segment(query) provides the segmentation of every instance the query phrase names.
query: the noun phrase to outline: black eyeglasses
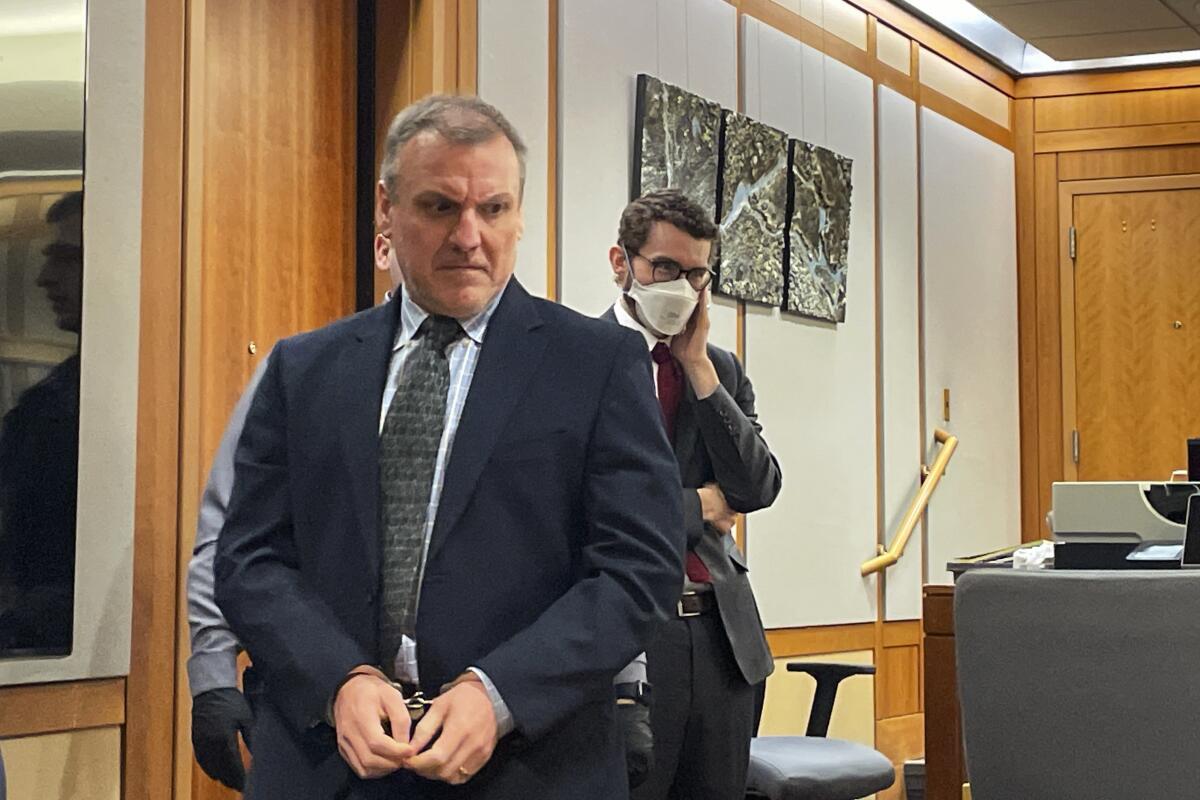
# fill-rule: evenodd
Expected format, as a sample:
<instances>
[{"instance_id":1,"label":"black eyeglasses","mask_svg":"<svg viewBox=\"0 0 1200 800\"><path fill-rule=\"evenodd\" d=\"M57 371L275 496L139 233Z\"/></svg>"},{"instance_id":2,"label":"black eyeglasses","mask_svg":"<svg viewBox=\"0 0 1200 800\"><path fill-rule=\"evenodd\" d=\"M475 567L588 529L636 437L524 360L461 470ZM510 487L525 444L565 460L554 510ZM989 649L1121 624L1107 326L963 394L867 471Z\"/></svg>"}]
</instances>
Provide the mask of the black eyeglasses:
<instances>
[{"instance_id":1,"label":"black eyeglasses","mask_svg":"<svg viewBox=\"0 0 1200 800\"><path fill-rule=\"evenodd\" d=\"M699 292L708 287L714 275L713 271L706 267L696 267L686 268L669 258L657 258L652 260L643 256L635 250L628 250L631 256L641 257L650 263L654 283L675 281L683 276L694 289Z\"/></svg>"}]
</instances>

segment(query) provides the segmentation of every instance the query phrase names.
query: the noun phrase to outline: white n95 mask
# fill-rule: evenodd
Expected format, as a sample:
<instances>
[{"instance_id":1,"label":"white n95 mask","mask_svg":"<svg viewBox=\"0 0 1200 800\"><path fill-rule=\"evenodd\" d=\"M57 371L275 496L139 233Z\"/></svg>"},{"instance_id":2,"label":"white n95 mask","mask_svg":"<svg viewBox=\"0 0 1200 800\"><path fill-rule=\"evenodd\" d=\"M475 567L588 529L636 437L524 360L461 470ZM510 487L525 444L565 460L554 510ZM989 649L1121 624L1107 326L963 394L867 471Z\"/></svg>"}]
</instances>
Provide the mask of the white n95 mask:
<instances>
[{"instance_id":1,"label":"white n95 mask","mask_svg":"<svg viewBox=\"0 0 1200 800\"><path fill-rule=\"evenodd\" d=\"M625 292L635 303L642 321L659 333L666 336L672 336L684 330L698 303L699 294L684 277L665 283L640 284L630 271L630 286Z\"/></svg>"}]
</instances>

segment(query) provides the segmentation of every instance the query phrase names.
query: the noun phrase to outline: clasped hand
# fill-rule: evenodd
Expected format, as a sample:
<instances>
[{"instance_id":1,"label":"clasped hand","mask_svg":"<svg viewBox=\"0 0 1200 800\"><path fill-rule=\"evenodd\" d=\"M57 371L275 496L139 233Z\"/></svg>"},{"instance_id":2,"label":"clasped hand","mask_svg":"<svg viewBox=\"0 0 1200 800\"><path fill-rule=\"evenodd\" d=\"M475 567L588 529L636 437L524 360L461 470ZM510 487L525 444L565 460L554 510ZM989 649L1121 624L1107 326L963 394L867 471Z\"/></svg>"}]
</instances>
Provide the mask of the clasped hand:
<instances>
[{"instance_id":1,"label":"clasped hand","mask_svg":"<svg viewBox=\"0 0 1200 800\"><path fill-rule=\"evenodd\" d=\"M701 500L702 519L712 525L719 533L724 534L730 533L737 519L737 513L729 506L724 493L715 482L710 482L696 490Z\"/></svg>"},{"instance_id":2,"label":"clasped hand","mask_svg":"<svg viewBox=\"0 0 1200 800\"><path fill-rule=\"evenodd\" d=\"M410 736L411 720L402 694L379 673L364 672L353 676L339 690L334 703L333 714L339 751L349 766L360 778L380 778L404 768L428 779L454 784L464 784L488 762L496 744L497 725L494 710L486 690L477 677L468 672L432 702ZM383 724L385 720L390 724L391 734L386 733Z\"/></svg>"}]
</instances>

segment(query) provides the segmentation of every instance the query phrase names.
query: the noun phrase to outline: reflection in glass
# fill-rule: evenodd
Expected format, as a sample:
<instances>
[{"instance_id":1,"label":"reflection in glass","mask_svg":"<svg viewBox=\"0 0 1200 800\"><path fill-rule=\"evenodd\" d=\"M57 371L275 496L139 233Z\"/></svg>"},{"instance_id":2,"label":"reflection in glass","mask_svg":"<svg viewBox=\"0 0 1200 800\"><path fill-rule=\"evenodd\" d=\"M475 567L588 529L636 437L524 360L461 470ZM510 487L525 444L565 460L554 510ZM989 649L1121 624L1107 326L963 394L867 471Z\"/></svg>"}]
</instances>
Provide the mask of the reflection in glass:
<instances>
[{"instance_id":1,"label":"reflection in glass","mask_svg":"<svg viewBox=\"0 0 1200 800\"><path fill-rule=\"evenodd\" d=\"M85 21L83 0L0 0L0 657L65 655L71 653L74 591L82 280L82 196Z\"/></svg>"}]
</instances>

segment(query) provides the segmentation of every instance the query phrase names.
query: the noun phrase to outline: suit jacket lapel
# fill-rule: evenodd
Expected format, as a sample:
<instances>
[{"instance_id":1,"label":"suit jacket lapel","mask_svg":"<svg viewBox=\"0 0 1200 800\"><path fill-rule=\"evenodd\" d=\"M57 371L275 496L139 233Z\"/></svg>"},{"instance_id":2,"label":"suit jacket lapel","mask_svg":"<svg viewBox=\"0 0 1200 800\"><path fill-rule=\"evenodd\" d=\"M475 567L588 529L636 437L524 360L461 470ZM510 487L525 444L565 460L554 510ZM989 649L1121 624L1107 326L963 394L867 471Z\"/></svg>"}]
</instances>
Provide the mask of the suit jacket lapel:
<instances>
[{"instance_id":1,"label":"suit jacket lapel","mask_svg":"<svg viewBox=\"0 0 1200 800\"><path fill-rule=\"evenodd\" d=\"M539 366L547 343L542 321L530 297L514 278L510 282L489 324L446 469L445 478L427 558L431 561L467 506L484 466L489 459L509 417L524 393L526 385Z\"/></svg>"},{"instance_id":2,"label":"suit jacket lapel","mask_svg":"<svg viewBox=\"0 0 1200 800\"><path fill-rule=\"evenodd\" d=\"M396 299L365 314L356 321L353 340L337 367L340 401L338 418L330 421L338 429L349 490L354 500L353 510L368 562L369 575L378 571L379 545L378 523L379 493L378 450L380 408L399 317L400 301Z\"/></svg>"}]
</instances>

